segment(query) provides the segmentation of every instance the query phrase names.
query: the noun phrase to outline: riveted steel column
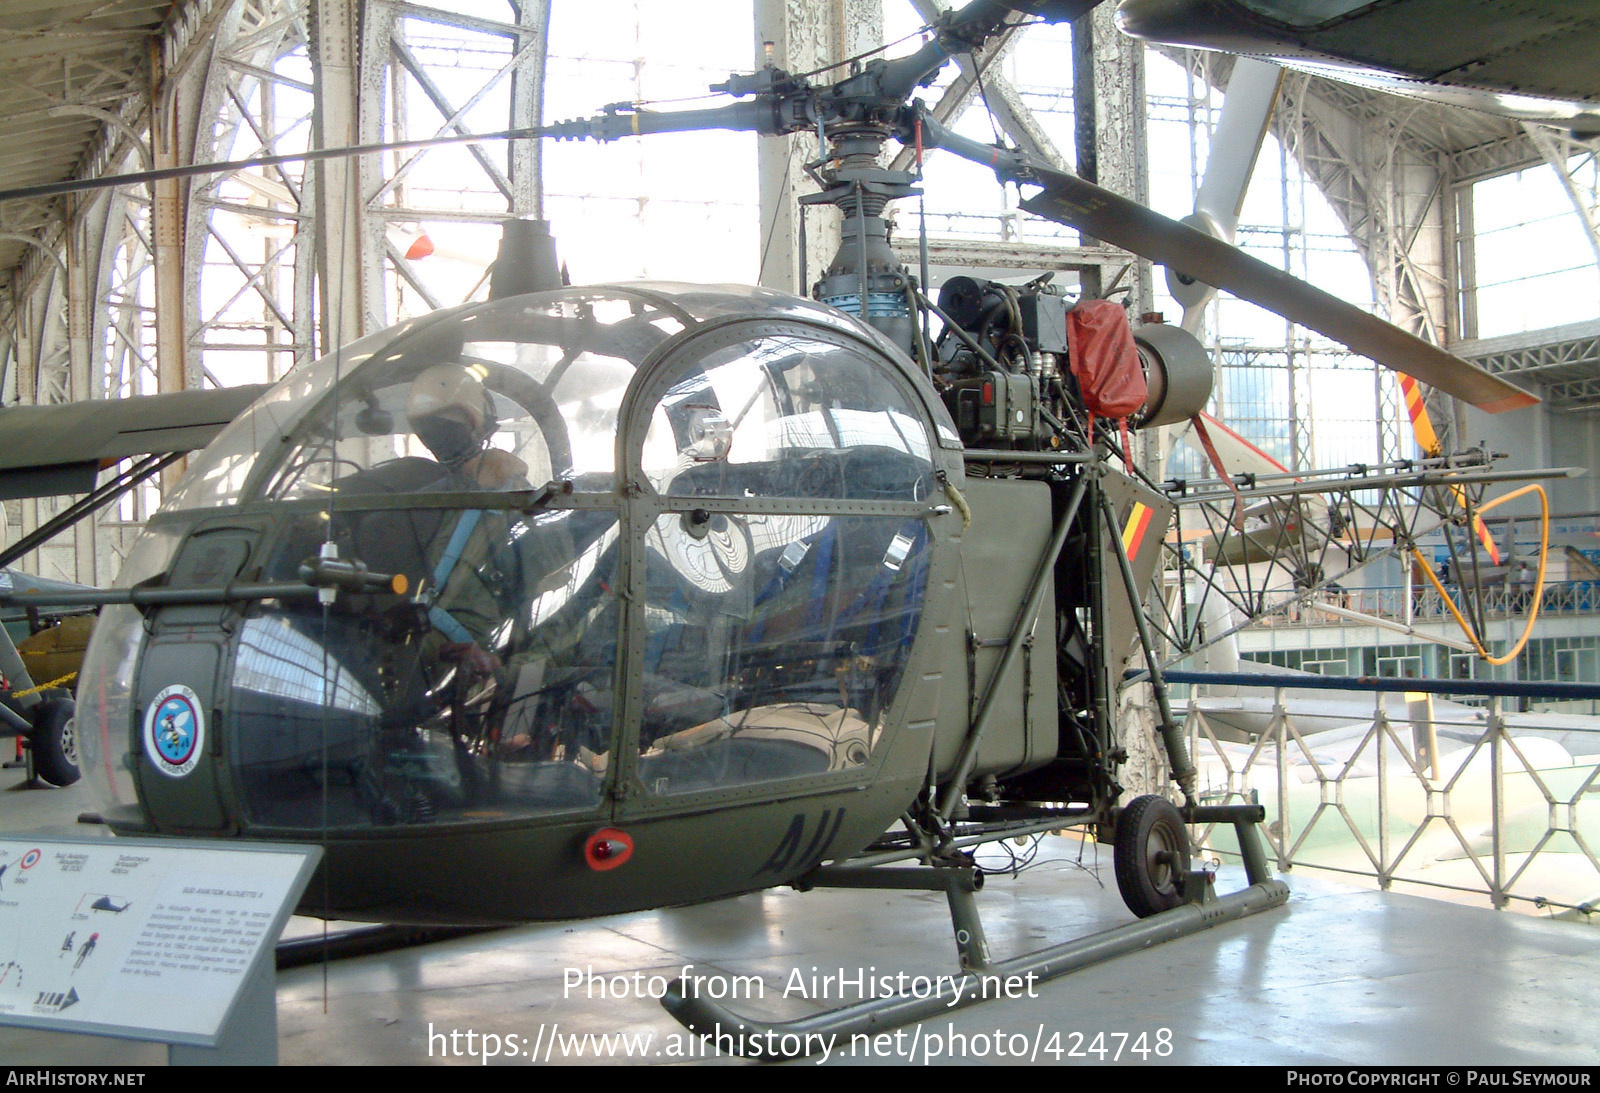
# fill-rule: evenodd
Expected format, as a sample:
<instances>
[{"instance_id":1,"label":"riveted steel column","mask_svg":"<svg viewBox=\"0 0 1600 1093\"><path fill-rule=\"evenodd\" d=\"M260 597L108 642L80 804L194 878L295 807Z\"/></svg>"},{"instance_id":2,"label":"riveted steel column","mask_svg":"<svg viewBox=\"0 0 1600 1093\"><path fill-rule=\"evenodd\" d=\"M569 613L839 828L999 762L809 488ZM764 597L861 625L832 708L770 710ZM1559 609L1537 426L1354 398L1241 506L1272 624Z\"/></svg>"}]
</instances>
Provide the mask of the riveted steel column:
<instances>
[{"instance_id":1,"label":"riveted steel column","mask_svg":"<svg viewBox=\"0 0 1600 1093\"><path fill-rule=\"evenodd\" d=\"M97 394L91 381L92 278L98 263L86 237L85 211L82 200L68 201L66 241L67 277L64 287L67 304L67 325L71 398L75 401L88 400ZM96 585L96 568L94 522L91 518L76 521L73 529L75 581L82 584Z\"/></svg>"},{"instance_id":2,"label":"riveted steel column","mask_svg":"<svg viewBox=\"0 0 1600 1093\"><path fill-rule=\"evenodd\" d=\"M37 400L37 348L39 339L32 293L25 288L19 290L13 286L13 313L16 325L14 357L15 361L17 402L26 405L34 404ZM37 500L29 498L20 500L21 519L16 531L17 541L33 532L38 526ZM35 550L18 561L18 567L37 574L38 555Z\"/></svg>"},{"instance_id":3,"label":"riveted steel column","mask_svg":"<svg viewBox=\"0 0 1600 1093\"><path fill-rule=\"evenodd\" d=\"M14 349L16 398L19 403L26 405L35 403L37 396L36 382L37 374L37 362L35 350L37 339L31 296L25 289L20 290L13 285L13 312L15 324L15 340Z\"/></svg>"},{"instance_id":4,"label":"riveted steel column","mask_svg":"<svg viewBox=\"0 0 1600 1093\"><path fill-rule=\"evenodd\" d=\"M807 210L805 240L801 242L798 195L817 189L804 172L803 164L819 157L815 133L800 133L761 141L758 150L760 285L807 296L811 285L802 283L802 249L805 255L804 281L814 281L832 256L838 237L839 211L828 205ZM765 42L772 42L772 63L791 72L809 71L883 44L883 6L880 0L755 0L755 67L766 64Z\"/></svg>"},{"instance_id":5,"label":"riveted steel column","mask_svg":"<svg viewBox=\"0 0 1600 1093\"><path fill-rule=\"evenodd\" d=\"M1076 160L1081 177L1146 205L1149 201L1144 46L1116 30L1114 6L1103 4L1072 23ZM1153 296L1151 264L1138 258L1124 281L1132 290L1130 306L1134 316L1151 311ZM1084 273L1086 294L1098 295L1103 289L1093 271Z\"/></svg>"},{"instance_id":6,"label":"riveted steel column","mask_svg":"<svg viewBox=\"0 0 1600 1093\"><path fill-rule=\"evenodd\" d=\"M317 258L318 296L322 321L320 344L323 353L386 325L383 291L383 237L368 221L364 180L379 177L378 156L371 155L350 159L333 158L316 165L315 202L319 232ZM379 140L382 128L382 83L391 15L387 5L365 5L356 0L316 0L311 9L311 50L316 101L312 136L316 147L338 147Z\"/></svg>"},{"instance_id":7,"label":"riveted steel column","mask_svg":"<svg viewBox=\"0 0 1600 1093\"><path fill-rule=\"evenodd\" d=\"M188 387L188 371L185 312L185 225L187 220L189 184L177 178L152 183L151 233L154 280L157 392L162 393L179 391ZM152 76L152 105L151 144L152 162L157 169L179 166L181 158L178 99L159 66ZM179 460L162 473L163 492L173 487L182 475L185 461Z\"/></svg>"},{"instance_id":8,"label":"riveted steel column","mask_svg":"<svg viewBox=\"0 0 1600 1093\"><path fill-rule=\"evenodd\" d=\"M511 78L511 127L530 128L543 124L545 83L549 38L550 0L521 0L516 22L534 34L538 41L536 48L518 66ZM542 174L542 140L513 141L510 151L513 214L544 219L544 198ZM518 46L527 44L528 38L522 38Z\"/></svg>"}]
</instances>

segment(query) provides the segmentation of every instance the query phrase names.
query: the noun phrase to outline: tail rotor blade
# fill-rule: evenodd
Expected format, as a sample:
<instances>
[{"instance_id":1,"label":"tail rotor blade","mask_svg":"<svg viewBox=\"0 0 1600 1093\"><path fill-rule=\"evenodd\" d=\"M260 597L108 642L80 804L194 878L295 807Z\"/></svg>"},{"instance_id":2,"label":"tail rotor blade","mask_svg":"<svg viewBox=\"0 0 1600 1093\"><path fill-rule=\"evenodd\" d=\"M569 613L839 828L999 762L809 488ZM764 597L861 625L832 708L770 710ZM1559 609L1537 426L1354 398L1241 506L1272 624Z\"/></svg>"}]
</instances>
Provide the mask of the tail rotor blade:
<instances>
[{"instance_id":1,"label":"tail rotor blade","mask_svg":"<svg viewBox=\"0 0 1600 1093\"><path fill-rule=\"evenodd\" d=\"M1414 378L1402 373L1399 378L1401 390L1412 425L1414 438L1419 448L1429 457L1439 457L1443 451L1443 446L1432 423L1420 386ZM1480 516L1473 512L1471 520L1473 531L1484 547L1493 565L1501 564L1498 547ZM1451 490L1456 501L1464 510L1471 511L1466 493L1460 485L1452 485Z\"/></svg>"}]
</instances>

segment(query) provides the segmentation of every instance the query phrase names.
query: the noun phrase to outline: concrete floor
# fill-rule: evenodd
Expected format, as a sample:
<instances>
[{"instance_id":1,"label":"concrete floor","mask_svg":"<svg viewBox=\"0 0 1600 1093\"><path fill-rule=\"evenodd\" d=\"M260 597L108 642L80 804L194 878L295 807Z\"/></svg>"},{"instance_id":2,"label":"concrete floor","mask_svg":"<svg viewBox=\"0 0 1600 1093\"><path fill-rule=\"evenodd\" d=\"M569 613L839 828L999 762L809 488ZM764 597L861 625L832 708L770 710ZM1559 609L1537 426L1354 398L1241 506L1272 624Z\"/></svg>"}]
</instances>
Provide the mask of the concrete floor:
<instances>
[{"instance_id":1,"label":"concrete floor","mask_svg":"<svg viewBox=\"0 0 1600 1093\"><path fill-rule=\"evenodd\" d=\"M1035 998L990 1001L921 1023L877 1045L835 1044L828 1062L1121 1062L1125 1064L1594 1064L1600 1057L1592 1010L1600 974L1600 933L1591 928L1345 886L1295 875L1289 905L1038 985ZM811 977L953 972L956 954L942 894L775 890L697 907L499 931L331 965L285 971L278 978L279 1055L287 1065L477 1063L465 1053L488 1033L515 1047L515 1056L489 1062L523 1064L549 1050L552 1062L682 1062L692 1040L631 978L636 971L672 979L686 964L723 987L758 976L764 996L733 1005L742 1015L792 1017L815 1011ZM1131 921L1111 880L1109 856L1054 837L1045 841L1040 864L1016 878L992 874L978 901L996 959ZM161 1065L164 1046L0 1028L0 1063ZM93 834L74 818L94 805L85 790L18 789L20 771L0 773L0 833ZM625 998L591 996L567 980L589 973L629 976ZM1241 872L1224 867L1217 891L1240 887ZM626 1046L580 1039L586 1035L631 1037ZM992 869L1007 855L985 851ZM295 930L320 928L296 919Z\"/></svg>"}]
</instances>

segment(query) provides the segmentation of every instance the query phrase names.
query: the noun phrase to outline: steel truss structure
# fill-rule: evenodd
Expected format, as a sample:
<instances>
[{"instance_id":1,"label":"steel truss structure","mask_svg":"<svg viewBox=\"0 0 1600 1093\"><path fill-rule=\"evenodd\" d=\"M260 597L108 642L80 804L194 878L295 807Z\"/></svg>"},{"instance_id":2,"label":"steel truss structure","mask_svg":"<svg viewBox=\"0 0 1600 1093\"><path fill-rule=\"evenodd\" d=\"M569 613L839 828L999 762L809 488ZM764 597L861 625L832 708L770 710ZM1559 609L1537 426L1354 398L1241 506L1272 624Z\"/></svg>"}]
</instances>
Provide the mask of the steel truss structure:
<instances>
[{"instance_id":1,"label":"steel truss structure","mask_svg":"<svg viewBox=\"0 0 1600 1093\"><path fill-rule=\"evenodd\" d=\"M1321 612L1414 636L1410 618L1399 621L1350 611L1338 581L1380 559L1416 549L1419 541L1443 528L1462 612L1477 633L1485 631L1487 582L1479 575L1492 565L1468 529L1488 487L1551 477L1558 472L1497 471L1483 452L1477 450L1443 458L1364 465L1297 474L1241 475L1233 480L1171 481L1165 491L1176 507L1174 527L1167 540L1166 587L1146 604L1150 625L1164 647L1162 668L1180 662L1262 620Z\"/></svg>"},{"instance_id":2,"label":"steel truss structure","mask_svg":"<svg viewBox=\"0 0 1600 1093\"><path fill-rule=\"evenodd\" d=\"M424 225L474 224L542 213L540 142L470 148L455 158L437 151L243 171L193 182L167 182L7 210L9 228L45 224L52 230L26 236L39 252L14 281L0 324L7 358L6 401L56 402L275 380L295 364L412 314L461 302L405 256ZM530 126L541 118L549 16L547 0L508 3L500 21L403 2L342 0L193 0L178 6L159 61L147 81L122 90L119 112L68 90L72 110L97 110L107 134L85 174L299 152L311 147ZM23 565L47 575L89 583L110 580L160 492L153 487L133 491L115 508L80 524L73 538L41 546ZM66 500L19 503L22 536L49 522ZM435 163L448 158L452 193L425 183Z\"/></svg>"},{"instance_id":3,"label":"steel truss structure","mask_svg":"<svg viewBox=\"0 0 1600 1093\"><path fill-rule=\"evenodd\" d=\"M544 209L540 142L517 142L264 169L58 199L10 203L0 214L0 253L18 263L0 281L0 400L56 402L271 380L330 346L471 294L415 257L419 240L449 227L481 232L506 215L539 216ZM38 126L79 126L94 135L73 169L80 177L349 143L490 131L542 121L550 0L507 0L499 17L461 14L405 0L177 0L150 30L151 56L102 34L40 59L15 115ZM1294 76L1275 126L1289 153L1329 196L1376 275L1379 298L1392 315L1446 343L1472 334L1469 204L1460 197L1475 178L1544 161L1561 168L1571 197L1594 230L1593 148L1547 132L1486 121L1441 122L1433 111L1397 112L1389 97ZM1059 148L1033 111L1039 96L1009 84L999 66L1022 27L961 67L933 107L937 117L956 117L983 95L1010 141L1139 199L1146 195L1142 49L1117 34L1107 4L1073 27L1075 146ZM774 41L778 63L797 68L840 61L882 42L882 0L754 0L757 35ZM24 568L85 583L108 582L161 493L153 483L25 558ZM804 189L804 136L761 151L762 282L800 291L797 198ZM1149 309L1150 267L1093 242L1061 240L1008 260L1076 268L1091 289L1127 270L1134 308ZM939 265L1003 265L994 241L935 241ZM9 502L8 542L46 525L69 501ZM1312 452L1308 388L1291 381L1291 466ZM1593 377L1560 375L1550 393L1572 410L1597 405ZM1203 86L1225 84L1227 59L1180 55ZM1385 417L1378 460L1404 448L1395 400L1396 414ZM820 265L825 225L818 216L806 227L813 269ZM948 6L941 0L911 0L919 20ZM43 156L57 128L26 146ZM1442 433L1455 423L1449 412L1433 415Z\"/></svg>"},{"instance_id":4,"label":"steel truss structure","mask_svg":"<svg viewBox=\"0 0 1600 1093\"><path fill-rule=\"evenodd\" d=\"M1600 410L1600 323L1591 322L1560 327L1529 336L1511 336L1464 344L1459 349L1468 359L1492 372L1531 379L1541 384L1549 408L1573 413Z\"/></svg>"}]
</instances>

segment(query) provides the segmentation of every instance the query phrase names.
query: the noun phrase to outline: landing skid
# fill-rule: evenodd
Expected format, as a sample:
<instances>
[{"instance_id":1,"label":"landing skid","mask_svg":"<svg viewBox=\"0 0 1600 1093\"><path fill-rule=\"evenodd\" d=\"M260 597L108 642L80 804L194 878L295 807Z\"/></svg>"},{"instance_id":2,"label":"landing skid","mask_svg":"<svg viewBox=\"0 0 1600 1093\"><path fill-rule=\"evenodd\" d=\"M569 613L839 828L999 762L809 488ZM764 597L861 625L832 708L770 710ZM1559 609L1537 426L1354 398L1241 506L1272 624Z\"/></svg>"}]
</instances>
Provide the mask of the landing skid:
<instances>
[{"instance_id":1,"label":"landing skid","mask_svg":"<svg viewBox=\"0 0 1600 1093\"><path fill-rule=\"evenodd\" d=\"M945 891L949 905L963 975L941 978L936 991L922 997L895 995L864 1000L791 1021L765 1021L739 1016L681 978L670 985L661 1003L687 1030L715 1040L719 1049L762 1058L804 1056L810 1044L836 1043L858 1034L872 1034L933 1017L1006 993L1008 984L1036 984L1129 953L1282 905L1288 898L1288 886L1273 878L1257 830L1265 815L1261 805L1202 806L1181 810L1185 821L1192 824L1232 823L1237 834L1249 885L1237 892L1217 897L1210 873L1190 870L1181 882L1186 902L1127 925L1049 947L1005 961L991 962L974 895L981 886L981 874L970 865L899 868L843 865L819 867L806 877L806 886Z\"/></svg>"}]
</instances>

